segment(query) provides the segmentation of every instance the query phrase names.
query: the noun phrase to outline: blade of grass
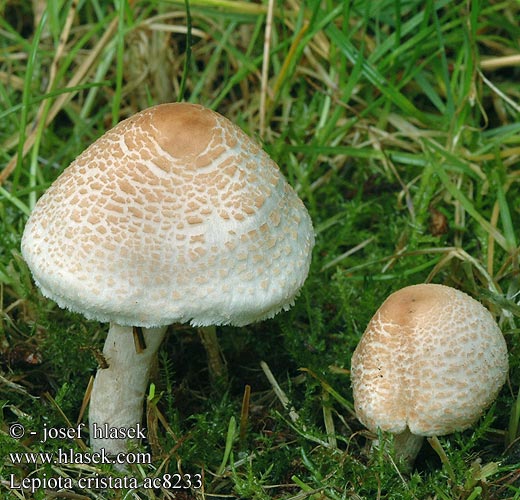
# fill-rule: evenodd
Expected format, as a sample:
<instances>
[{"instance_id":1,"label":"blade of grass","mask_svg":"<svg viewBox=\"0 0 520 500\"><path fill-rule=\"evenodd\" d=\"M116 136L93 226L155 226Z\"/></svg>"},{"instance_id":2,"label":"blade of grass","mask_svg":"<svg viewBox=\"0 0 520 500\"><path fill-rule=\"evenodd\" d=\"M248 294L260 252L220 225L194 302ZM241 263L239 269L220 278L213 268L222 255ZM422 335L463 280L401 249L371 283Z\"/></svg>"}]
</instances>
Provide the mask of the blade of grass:
<instances>
[{"instance_id":1,"label":"blade of grass","mask_svg":"<svg viewBox=\"0 0 520 500\"><path fill-rule=\"evenodd\" d=\"M508 246L506 240L503 235L484 218L476 209L473 204L465 194L457 188L455 184L450 180L442 165L436 164L434 167L435 172L448 192L450 193L453 198L459 202L464 209L486 232L490 234L501 247L507 251Z\"/></svg>"},{"instance_id":2,"label":"blade of grass","mask_svg":"<svg viewBox=\"0 0 520 500\"><path fill-rule=\"evenodd\" d=\"M39 42L47 19L47 15L45 11L34 34L29 53L24 82L24 86L22 96L22 106L19 133L19 141L17 150L16 161L12 163L11 171L16 167L20 173L21 165L24 153L29 149L25 147L26 137L26 131L28 120L30 105L30 96L32 92L33 79L38 55ZM13 181L13 192L16 192L19 178L19 173ZM2 175L6 170L9 174L9 164L0 174L0 186L2 183Z\"/></svg>"},{"instance_id":3,"label":"blade of grass","mask_svg":"<svg viewBox=\"0 0 520 500\"><path fill-rule=\"evenodd\" d=\"M509 423L506 436L508 446L512 445L518 438L520 434L519 432L520 426L520 390L519 390L515 401L511 409Z\"/></svg>"},{"instance_id":4,"label":"blade of grass","mask_svg":"<svg viewBox=\"0 0 520 500\"><path fill-rule=\"evenodd\" d=\"M496 190L497 202L499 207L500 217L508 252L511 253L517 248L517 243L514 226L506 196L504 185L500 178L499 171L495 168L491 173L491 177L492 183ZM500 163L500 157L496 158L497 163Z\"/></svg>"},{"instance_id":5,"label":"blade of grass","mask_svg":"<svg viewBox=\"0 0 520 500\"><path fill-rule=\"evenodd\" d=\"M216 473L219 476L223 474L231 453L232 447L236 432L236 421L234 416L232 416L229 421L226 439L225 449L222 461Z\"/></svg>"},{"instance_id":6,"label":"blade of grass","mask_svg":"<svg viewBox=\"0 0 520 500\"><path fill-rule=\"evenodd\" d=\"M125 19L127 11L127 0L117 0L117 29L115 34L116 58L116 72L114 94L112 100L112 126L115 126L120 120L120 111L122 95L124 60L123 61L125 45Z\"/></svg>"},{"instance_id":7,"label":"blade of grass","mask_svg":"<svg viewBox=\"0 0 520 500\"><path fill-rule=\"evenodd\" d=\"M455 108L451 82L450 81L450 75L446 53L446 49L439 19L435 7L432 12L433 23L440 53L441 74L446 95L446 110L445 117L451 119L454 115Z\"/></svg>"},{"instance_id":8,"label":"blade of grass","mask_svg":"<svg viewBox=\"0 0 520 500\"><path fill-rule=\"evenodd\" d=\"M117 29L118 17L114 17L106 29L103 35L76 71L65 87L69 89L76 87L86 76ZM25 137L25 129L21 130L22 135L19 140L21 145L17 153L0 173L0 186L6 180L32 146L36 137L35 131ZM47 116L46 125L50 123L73 96L75 92L71 91L66 93L61 94L51 107ZM101 23L98 27L104 27ZM129 0L130 4L134 2Z\"/></svg>"},{"instance_id":9,"label":"blade of grass","mask_svg":"<svg viewBox=\"0 0 520 500\"><path fill-rule=\"evenodd\" d=\"M184 98L186 83L190 66L192 50L192 21L190 8L190 4L189 0L185 0L186 26L187 24L186 37L186 49L183 67L183 71L182 75L179 89L178 102L182 102Z\"/></svg>"},{"instance_id":10,"label":"blade of grass","mask_svg":"<svg viewBox=\"0 0 520 500\"><path fill-rule=\"evenodd\" d=\"M63 94L96 88L109 86L111 82L104 80L78 85L71 87L56 89L40 96L33 96L29 102L31 108L45 100L54 98ZM12 114L16 114L21 111L24 103L13 104L13 105L4 111L0 111L0 121Z\"/></svg>"},{"instance_id":11,"label":"blade of grass","mask_svg":"<svg viewBox=\"0 0 520 500\"><path fill-rule=\"evenodd\" d=\"M10 192L5 189L0 185L0 196L7 200L9 202L27 216L29 216L32 210L25 204L16 196L12 195Z\"/></svg>"},{"instance_id":12,"label":"blade of grass","mask_svg":"<svg viewBox=\"0 0 520 500\"><path fill-rule=\"evenodd\" d=\"M264 5L238 0L191 0L192 6L195 7L208 7L217 9L226 12L256 15L265 15L266 11L266 7ZM184 3L184 0L168 0L168 3L176 4L180 4Z\"/></svg>"},{"instance_id":13,"label":"blade of grass","mask_svg":"<svg viewBox=\"0 0 520 500\"><path fill-rule=\"evenodd\" d=\"M271 51L272 32L274 9L274 0L268 0L268 9L265 24L265 28L263 50L263 57L261 73L260 103L259 114L259 137L263 138L265 133L266 113L267 92L269 71L269 67Z\"/></svg>"},{"instance_id":14,"label":"blade of grass","mask_svg":"<svg viewBox=\"0 0 520 500\"><path fill-rule=\"evenodd\" d=\"M331 25L326 28L326 32L334 43L340 48L351 63L355 65L360 57L362 61L362 72L365 78L398 107L406 114L408 114L421 121L427 123L431 121L431 118L414 106L412 102L409 100L383 77L374 66L370 64L351 42L344 33L340 32L336 26Z\"/></svg>"},{"instance_id":15,"label":"blade of grass","mask_svg":"<svg viewBox=\"0 0 520 500\"><path fill-rule=\"evenodd\" d=\"M232 22L223 33L219 34L217 45L206 65L203 72L194 87L190 97L190 102L196 102L200 99L200 95L208 79L208 75L214 73L221 62L221 55L236 27Z\"/></svg>"},{"instance_id":16,"label":"blade of grass","mask_svg":"<svg viewBox=\"0 0 520 500\"><path fill-rule=\"evenodd\" d=\"M342 396L326 381L312 370L308 368L301 368L300 371L307 373L315 379L319 381L324 391L329 394L337 401L350 413L355 417L354 406L347 399Z\"/></svg>"}]
</instances>

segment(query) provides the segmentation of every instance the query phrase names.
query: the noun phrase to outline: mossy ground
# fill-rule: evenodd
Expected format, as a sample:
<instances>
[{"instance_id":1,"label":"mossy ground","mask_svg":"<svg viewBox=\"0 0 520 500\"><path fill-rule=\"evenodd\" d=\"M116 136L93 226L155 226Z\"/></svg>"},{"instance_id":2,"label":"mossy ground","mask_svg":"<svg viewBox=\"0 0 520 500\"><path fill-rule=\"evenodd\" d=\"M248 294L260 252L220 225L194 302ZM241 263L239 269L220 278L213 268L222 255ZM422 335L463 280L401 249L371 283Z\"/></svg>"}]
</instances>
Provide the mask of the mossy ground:
<instances>
[{"instance_id":1,"label":"mossy ground","mask_svg":"<svg viewBox=\"0 0 520 500\"><path fill-rule=\"evenodd\" d=\"M517 2L279 1L259 3L221 0L161 1L5 1L0 1L0 209L0 469L2 498L23 498L332 499L520 499L520 373L518 229L520 225L520 26L520 6ZM242 328L219 328L218 332L229 372L229 382L220 387L211 384L204 351L196 334L187 326L173 326L160 354L147 407L148 442L140 448L153 454L152 464L135 465L125 475L95 464L14 464L9 452L57 452L61 448L84 452L84 442L60 439L39 443L42 428L74 427L85 418L82 405L90 377L94 375L107 326L61 310L39 294L19 253L20 238L28 215L35 201L72 159L117 121L151 104L179 100L201 103L224 114L263 144L303 199L314 221L317 241L309 278L294 308L272 320ZM350 357L370 317L388 294L404 286L427 281L458 287L483 302L498 319L510 351L510 376L497 400L472 430L438 439L441 447L424 446L412 474L401 474L389 452L368 453L373 436L354 418L349 375ZM44 478L163 477L166 473L203 474L203 488L118 490L41 488L34 493L10 488L10 478ZM21 440L9 437L9 427L20 422L28 431ZM290 402L284 408L276 383Z\"/></svg>"}]
</instances>

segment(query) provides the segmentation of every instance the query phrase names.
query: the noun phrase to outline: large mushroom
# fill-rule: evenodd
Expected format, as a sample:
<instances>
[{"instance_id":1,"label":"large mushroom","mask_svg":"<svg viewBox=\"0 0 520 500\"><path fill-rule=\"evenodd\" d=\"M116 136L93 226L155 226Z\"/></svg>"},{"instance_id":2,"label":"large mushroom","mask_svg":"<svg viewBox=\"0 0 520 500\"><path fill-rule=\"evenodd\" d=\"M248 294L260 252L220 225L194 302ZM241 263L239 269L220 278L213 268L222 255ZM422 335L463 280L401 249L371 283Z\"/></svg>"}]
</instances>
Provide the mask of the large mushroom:
<instances>
[{"instance_id":1,"label":"large mushroom","mask_svg":"<svg viewBox=\"0 0 520 500\"><path fill-rule=\"evenodd\" d=\"M489 311L468 295L451 287L433 284L422 284L406 287L390 295L371 319L352 357L351 375L355 408L358 419L369 429L375 432L379 429L394 434L395 453L411 466L421 446L424 436L439 436L463 430L471 426L494 400L505 381L508 370L508 354L504 337Z\"/></svg>"},{"instance_id":2,"label":"large mushroom","mask_svg":"<svg viewBox=\"0 0 520 500\"><path fill-rule=\"evenodd\" d=\"M110 325L103 353L110 367L97 371L91 395L89 416L92 448L113 454L127 450L127 443L98 430L136 428L142 417L142 408L151 362L162 341L168 324L188 322L195 326L220 325L241 326L268 318L291 307L307 276L314 240L311 220L302 202L266 153L238 127L219 114L198 105L175 103L151 107L121 122L88 147L57 179L38 201L25 227L22 242L22 253L42 293L62 307ZM142 327L145 348L136 350L133 339L133 327Z\"/></svg>"}]
</instances>

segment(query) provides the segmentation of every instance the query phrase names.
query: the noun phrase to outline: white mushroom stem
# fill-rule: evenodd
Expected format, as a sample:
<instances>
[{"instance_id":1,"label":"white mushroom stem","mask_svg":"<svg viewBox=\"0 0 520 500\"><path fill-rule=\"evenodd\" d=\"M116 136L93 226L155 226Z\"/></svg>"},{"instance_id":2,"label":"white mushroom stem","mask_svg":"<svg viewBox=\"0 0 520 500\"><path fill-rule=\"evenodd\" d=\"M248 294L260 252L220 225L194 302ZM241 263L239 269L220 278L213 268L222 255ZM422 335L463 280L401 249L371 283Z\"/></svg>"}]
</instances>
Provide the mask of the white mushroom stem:
<instances>
[{"instance_id":1,"label":"white mushroom stem","mask_svg":"<svg viewBox=\"0 0 520 500\"><path fill-rule=\"evenodd\" d=\"M212 326L200 327L198 329L199 336L206 352L210 377L214 383L227 381L228 374L227 369L226 362L221 349L216 332L216 328L213 324Z\"/></svg>"},{"instance_id":2,"label":"white mushroom stem","mask_svg":"<svg viewBox=\"0 0 520 500\"><path fill-rule=\"evenodd\" d=\"M414 464L416 458L422 446L424 440L423 436L412 434L407 426L402 433L396 434L393 435L393 445L396 459L403 461L403 470L406 472L411 470ZM375 440L372 445L379 448L380 444L379 440Z\"/></svg>"},{"instance_id":3,"label":"white mushroom stem","mask_svg":"<svg viewBox=\"0 0 520 500\"><path fill-rule=\"evenodd\" d=\"M127 439L115 439L114 435L130 429L136 429L129 433L135 433L141 423L144 397L148 382L152 363L166 332L167 327L141 329L147 346L142 353L136 353L133 337L133 328L129 326L121 326L111 322L103 352L109 366L105 369L100 368L96 375L91 393L89 414L90 442L93 451L99 451L103 448L109 455L127 451Z\"/></svg>"},{"instance_id":4,"label":"white mushroom stem","mask_svg":"<svg viewBox=\"0 0 520 500\"><path fill-rule=\"evenodd\" d=\"M412 434L407 426L406 428L402 433L394 435L394 447L396 458L402 458L407 465L412 468L416 458L422 446L424 440L423 436Z\"/></svg>"}]
</instances>

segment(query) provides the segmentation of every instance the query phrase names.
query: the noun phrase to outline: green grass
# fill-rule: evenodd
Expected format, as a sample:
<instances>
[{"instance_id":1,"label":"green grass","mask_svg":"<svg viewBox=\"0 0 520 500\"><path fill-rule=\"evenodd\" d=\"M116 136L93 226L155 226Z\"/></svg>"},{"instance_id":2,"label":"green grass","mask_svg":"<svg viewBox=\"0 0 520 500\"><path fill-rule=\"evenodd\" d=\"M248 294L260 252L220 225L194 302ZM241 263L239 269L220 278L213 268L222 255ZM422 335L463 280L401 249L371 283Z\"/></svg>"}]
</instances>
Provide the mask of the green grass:
<instances>
[{"instance_id":1,"label":"green grass","mask_svg":"<svg viewBox=\"0 0 520 500\"><path fill-rule=\"evenodd\" d=\"M518 233L520 225L520 57L519 2L394 2L275 1L268 64L264 65L266 2L189 0L191 23L187 23L185 1L38 2L0 0L0 457L0 487L2 498L59 498L53 487L33 493L9 489L10 478L95 478L123 476L103 465L13 464L8 452L58 452L58 447L82 452L86 442L58 439L43 443L28 431L75 426L85 417L82 405L87 385L97 366L95 352L102 348L106 326L63 311L39 294L19 253L23 226L37 198L83 149L119 120L151 104L183 99L217 109L262 143L298 192L312 215L317 239L309 278L294 308L270 321L241 328L217 329L231 378L223 390L211 386L203 347L189 326L172 326L160 354L147 407L148 441L139 450L153 453L153 463L133 466L126 476L141 479L177 473L203 474L203 488L179 491L162 489L108 491L71 489L65 498L330 499L520 499L520 334ZM471 430L440 438L435 449L426 442L411 475L400 473L388 452L368 453L372 436L354 417L349 375L350 357L368 321L388 294L404 286L427 281L458 287L483 302L498 319L510 351L510 377L494 404ZM22 423L28 432L18 441L7 434L12 424ZM32 5L48 5L41 18L33 15ZM187 47L187 26L193 43Z\"/></svg>"}]
</instances>

